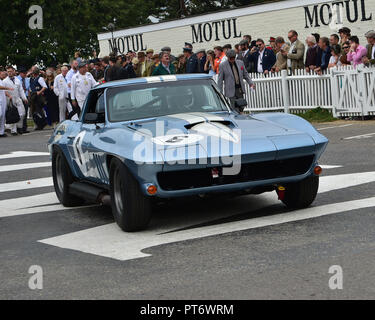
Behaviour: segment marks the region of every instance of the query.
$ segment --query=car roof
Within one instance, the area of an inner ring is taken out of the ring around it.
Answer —
[[[95,87],[94,89],[102,89],[114,87],[118,87],[130,85],[153,83],[157,83],[171,81],[183,81],[187,80],[206,79],[212,79],[212,76],[207,74],[182,74],[178,75],[155,76],[150,77],[136,78],[120,80],[112,81],[101,84]]]

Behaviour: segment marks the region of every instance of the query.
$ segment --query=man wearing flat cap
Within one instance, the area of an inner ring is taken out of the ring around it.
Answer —
[[[206,63],[206,57],[207,59],[206,52],[204,49],[201,49],[197,51],[196,55],[198,59],[198,72],[201,73],[209,73],[205,71],[204,72],[204,67]]]
[[[171,54],[171,48],[168,46],[166,46],[162,48],[161,51],[162,52],[168,52],[170,55],[170,60],[172,64],[176,59],[176,57],[175,56]]]
[[[196,55],[196,54],[193,53],[191,48],[186,46],[183,48],[183,52],[186,59],[186,73],[199,73],[198,59]]]
[[[224,95],[229,98],[231,103],[231,107],[238,112],[242,113],[243,109],[238,109],[235,104],[236,100],[244,97],[245,89],[244,79],[248,83],[250,87],[254,89],[255,86],[246,69],[244,65],[243,61],[236,59],[236,54],[235,50],[228,50],[226,54],[228,59],[220,64],[219,67],[218,86],[223,93],[223,82],[224,84]]]
[[[71,83],[71,97],[74,110],[73,110],[79,117],[82,110],[83,105],[87,96],[89,92],[94,86],[98,85],[98,82],[94,78],[91,73],[87,72],[87,62],[81,61],[78,66],[79,70],[72,78]],[[69,115],[73,117],[73,114]]]
[[[251,55],[249,47],[249,43],[247,40],[243,39],[244,40],[241,40],[239,44],[240,52],[237,57],[237,59],[243,61],[246,69],[249,72],[251,72],[252,68],[252,64],[250,56],[252,56]]]
[[[371,65],[375,65],[375,31],[373,31],[371,30],[365,34],[365,36],[367,39],[368,43],[367,50],[367,54],[362,60],[364,64],[368,66]]]
[[[24,101],[25,112],[25,116],[23,121],[23,125],[22,129],[23,133],[27,133],[30,131],[27,131],[27,118],[29,107],[29,101],[28,103],[30,84],[30,79],[31,78],[27,77],[27,70],[26,68],[21,66],[18,70],[19,75],[17,77],[20,81],[27,100]]]

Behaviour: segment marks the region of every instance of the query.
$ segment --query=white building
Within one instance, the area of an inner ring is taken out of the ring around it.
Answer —
[[[115,46],[121,54],[130,51],[144,51],[150,47],[157,52],[164,46],[170,46],[174,55],[181,53],[185,42],[193,43],[194,51],[201,48],[211,49],[215,46],[229,43],[233,46],[241,40],[243,35],[250,34],[254,39],[262,37],[267,44],[269,37],[283,36],[287,41],[287,34],[289,30],[294,29],[299,33],[299,38],[304,40],[307,35],[313,33],[318,33],[322,36],[328,36],[344,26],[352,29],[352,35],[356,35],[360,38],[361,44],[366,44],[364,35],[367,31],[375,29],[375,0],[285,0],[259,5],[224,11],[182,19],[148,25],[127,29],[115,31],[113,42],[111,32],[98,34],[100,49],[100,57],[108,55]]]

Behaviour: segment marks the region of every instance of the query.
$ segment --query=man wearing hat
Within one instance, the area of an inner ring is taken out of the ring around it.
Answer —
[[[94,86],[98,85],[98,83],[93,77],[91,73],[87,72],[87,66],[86,62],[82,61],[78,64],[79,71],[72,77],[71,86],[71,97],[74,109],[74,111],[79,117],[82,110],[83,105],[87,96],[89,92]]]
[[[40,119],[45,119],[43,108],[45,101],[43,94],[46,89],[47,91],[47,86],[44,79],[40,75],[39,68],[34,66],[32,69],[32,74],[30,80],[30,112],[34,119],[34,115],[38,115]],[[35,122],[35,130],[41,130],[44,128],[39,124]]]
[[[59,122],[63,122],[66,118],[66,113],[67,109],[71,109],[68,111],[70,112],[72,108],[71,108],[68,97],[68,89],[66,76],[68,72],[68,68],[67,66],[63,66],[62,68],[61,66],[61,74],[57,75],[54,81],[53,90],[55,94],[58,98],[59,112]]]
[[[142,77],[145,75],[143,75],[146,70],[145,59],[146,61],[146,56],[144,52],[138,52],[137,56],[138,62],[135,67],[135,70],[137,77]]]
[[[189,46],[185,46],[183,49],[183,52],[185,56],[186,60],[186,73],[199,73],[198,60],[197,56],[192,52],[192,48]],[[184,44],[187,45],[186,44],[190,45],[187,43]]]
[[[365,38],[366,37],[368,42],[367,51],[367,56],[363,57],[363,63],[368,66],[369,65],[375,65],[375,31],[371,30],[365,34]]]
[[[201,49],[197,51],[196,55],[198,59],[198,72],[201,73],[208,73],[208,71],[204,71],[204,67],[206,63],[206,57],[207,59],[206,53],[204,49]]]
[[[17,77],[20,81],[23,89],[25,93],[26,98],[28,99],[29,97],[30,81],[30,79],[31,78],[27,77],[27,71],[25,67],[20,67],[18,70],[19,75]],[[25,111],[25,115],[23,123],[22,131],[23,133],[27,133],[30,131],[27,131],[27,117],[29,108],[29,104],[28,100],[25,100],[24,103]]]
[[[252,63],[250,57],[251,55],[249,47],[249,43],[247,40],[243,39],[244,40],[241,40],[239,44],[240,52],[236,58],[244,62],[245,67],[248,72],[251,72],[252,68]]]
[[[240,113],[244,110],[236,108],[235,103],[236,99],[244,98],[245,89],[244,78],[250,87],[254,89],[255,86],[246,69],[244,65],[243,61],[236,59],[236,54],[235,50],[228,50],[226,54],[228,59],[220,64],[219,67],[218,86],[223,93],[223,82],[224,84],[224,95],[230,99],[231,105],[233,109]]]
[[[161,52],[164,52],[165,51],[169,53],[170,55],[170,60],[172,64],[176,59],[176,57],[175,56],[171,54],[171,48],[168,46],[164,46],[166,47],[161,48]]]
[[[143,74],[144,77],[147,77],[151,75],[151,67],[153,63],[153,62],[152,58],[154,54],[154,50],[149,48],[149,49],[146,50],[145,70]]]
[[[3,81],[6,77],[6,73],[3,67],[1,65],[0,68],[0,138],[8,137],[7,136],[5,132],[5,121],[6,115],[7,101],[6,97],[8,96],[9,98],[10,94],[5,90],[11,90],[13,89],[4,85]]]
[[[276,41],[277,40],[273,37],[270,37],[269,42],[270,44],[265,48],[272,50],[276,56],[277,51],[276,44],[275,40]]]
[[[3,82],[5,86],[12,88],[14,90],[8,91],[11,97],[10,99],[13,104],[17,108],[20,118],[19,122],[10,125],[11,133],[12,135],[23,134],[22,126],[23,128],[23,120],[25,116],[25,110],[24,103],[27,103],[26,95],[23,89],[20,80],[16,76],[15,70],[13,66],[8,66],[6,69],[8,76]]]

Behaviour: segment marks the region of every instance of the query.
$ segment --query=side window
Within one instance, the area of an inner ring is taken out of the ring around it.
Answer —
[[[104,114],[105,112],[105,107],[104,92],[102,93],[100,93],[100,95],[98,99],[97,100],[95,111],[95,113],[100,113]]]
[[[105,122],[105,109],[104,90],[94,90],[89,93],[89,94],[86,105],[83,122],[86,123],[92,123],[92,118],[93,114],[97,114],[99,116],[94,119],[98,123]]]

